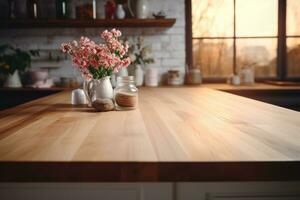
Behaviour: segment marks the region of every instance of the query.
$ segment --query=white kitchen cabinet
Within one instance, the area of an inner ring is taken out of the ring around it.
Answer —
[[[103,200],[187,200],[300,200],[300,182],[229,182],[211,183],[182,182],[178,183],[0,183],[0,200]]]
[[[176,192],[177,200],[300,200],[300,182],[234,182],[224,182],[220,183],[180,183],[176,184]]]
[[[0,200],[172,200],[172,185],[169,183],[0,183]]]

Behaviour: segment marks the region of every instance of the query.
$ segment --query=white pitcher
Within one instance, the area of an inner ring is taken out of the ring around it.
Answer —
[[[91,105],[91,103],[97,99],[113,99],[113,90],[109,76],[107,76],[100,79],[93,79],[85,82],[83,89],[84,89],[86,95],[89,102],[89,105]]]

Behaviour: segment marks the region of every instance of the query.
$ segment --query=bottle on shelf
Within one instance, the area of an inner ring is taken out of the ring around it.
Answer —
[[[70,17],[70,4],[69,0],[56,0],[56,17],[59,19],[65,19]]]
[[[116,5],[114,1],[112,0],[108,0],[105,5],[105,18],[108,19],[113,19],[114,17],[114,16],[116,9]]]
[[[96,12],[97,9],[96,0],[94,0],[92,1],[93,9],[93,19],[96,19],[96,15],[97,11]]]
[[[11,19],[15,19],[16,17],[16,9],[15,11],[16,7],[16,3],[15,0],[8,0],[9,8],[9,18]]]
[[[29,18],[33,19],[37,19],[39,15],[38,6],[38,0],[27,0],[27,13]]]

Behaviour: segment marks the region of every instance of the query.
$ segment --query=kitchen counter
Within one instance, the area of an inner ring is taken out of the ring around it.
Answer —
[[[256,83],[253,85],[245,85],[235,86],[227,84],[204,84],[204,86],[210,88],[227,92],[237,95],[253,99],[264,102],[283,107],[297,111],[300,111],[300,85],[294,84],[296,85],[275,85],[263,83]]]
[[[25,181],[37,182],[60,181],[68,182],[85,181],[115,182],[146,181],[277,181],[300,180],[300,113],[269,104],[204,87],[182,87],[178,88],[141,88],[139,94],[139,109],[131,111],[118,111],[99,113],[85,107],[75,107],[70,105],[70,92],[66,91],[49,96],[0,112],[0,181],[4,182]]]
[[[274,91],[279,90],[283,91],[288,90],[300,90],[300,85],[277,85],[265,83],[256,83],[252,85],[237,85],[237,86],[229,84],[221,83],[212,83],[206,84],[208,83],[204,84],[203,85],[203,86],[214,89],[225,91],[244,90],[270,90]]]

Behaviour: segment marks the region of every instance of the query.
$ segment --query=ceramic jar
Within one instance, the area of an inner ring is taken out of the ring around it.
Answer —
[[[116,18],[119,19],[124,19],[125,17],[125,12],[122,4],[118,4],[116,10]]]
[[[145,85],[151,87],[157,87],[158,85],[158,73],[157,69],[153,68],[150,68],[146,70],[145,77]]]
[[[144,19],[148,17],[149,8],[148,3],[148,1],[146,0],[137,0],[136,8],[136,12],[137,18],[142,19]]]
[[[190,69],[187,73],[186,83],[189,84],[201,84],[202,82],[201,72],[200,69]]]
[[[169,70],[167,75],[168,85],[176,86],[177,85],[182,85],[184,81],[183,74],[178,70]]]
[[[87,81],[84,82],[84,84],[83,88],[85,92],[88,102],[89,106],[91,106],[92,102],[98,99],[113,99],[113,90],[109,76],[107,76],[100,79],[94,79]]]

